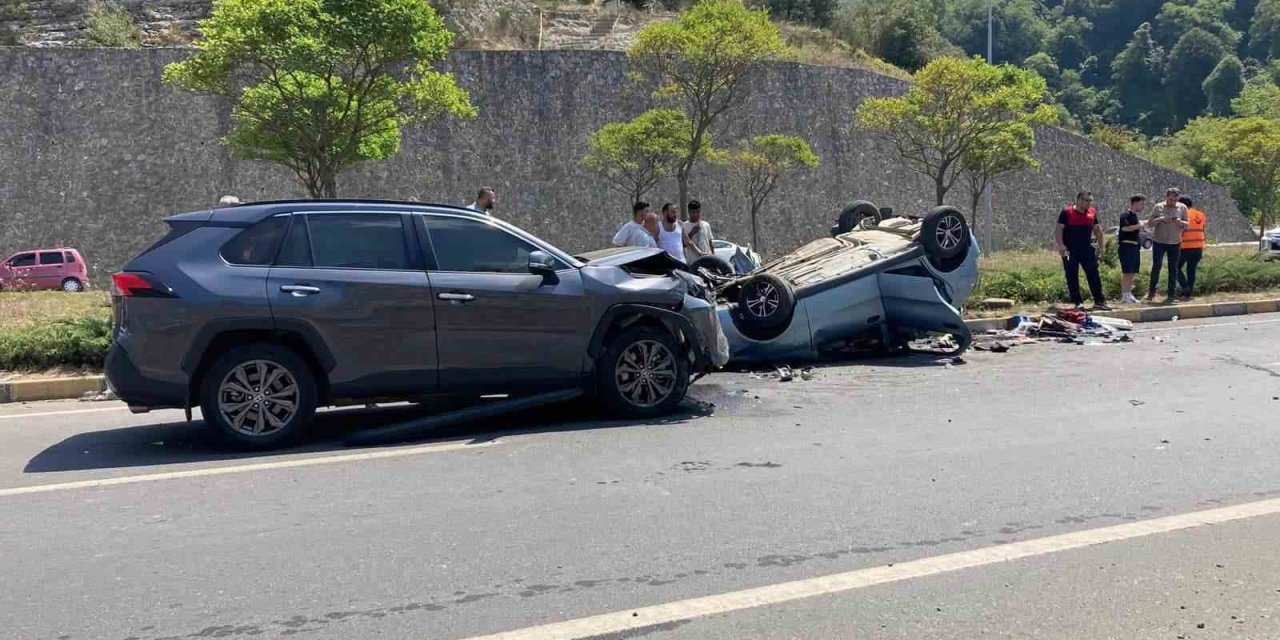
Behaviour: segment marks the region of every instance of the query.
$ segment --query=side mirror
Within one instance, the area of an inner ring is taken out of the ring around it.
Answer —
[[[558,280],[556,273],[556,263],[554,258],[542,251],[534,251],[529,254],[529,272],[536,275],[541,275],[545,281],[554,281]]]

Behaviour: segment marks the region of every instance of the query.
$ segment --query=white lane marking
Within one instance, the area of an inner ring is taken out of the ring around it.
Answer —
[[[489,441],[472,444],[460,443],[433,444],[407,448],[297,459],[262,463],[217,467],[151,474],[139,475],[0,489],[0,497],[88,488],[93,488],[138,483],[242,473],[255,471],[314,466],[347,462],[393,458],[478,448],[497,444],[501,441]]]
[[[472,638],[467,640],[576,640],[600,635],[625,632],[661,624],[683,621],[907,580],[1087,547],[1237,520],[1280,513],[1280,498],[1064,534],[835,574],[621,611]]]
[[[1268,320],[1262,320],[1231,322],[1198,324],[1172,325],[1158,328],[1138,329],[1128,332],[1131,333],[1146,333],[1166,331],[1187,330],[1194,330],[1212,328],[1219,328],[1280,323],[1280,319],[1270,319]]]
[[[117,406],[113,407],[105,407],[89,409],[48,412],[26,413],[17,413],[0,415],[0,420],[10,419],[40,417],[47,417],[65,415],[93,413],[101,412],[126,410],[128,406]]]

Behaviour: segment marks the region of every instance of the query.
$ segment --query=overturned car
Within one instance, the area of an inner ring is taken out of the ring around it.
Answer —
[[[722,327],[729,342],[731,361],[742,363],[798,358],[817,358],[839,353],[861,343],[872,343],[889,350],[902,349],[920,339],[935,339],[949,353],[964,352],[973,340],[958,311],[976,284],[978,249],[963,215],[952,207],[938,207],[919,217],[885,217],[872,204],[863,202],[855,205],[856,217],[851,220],[847,209],[830,237],[816,240],[743,276],[724,276],[703,270],[699,273],[714,285]]]

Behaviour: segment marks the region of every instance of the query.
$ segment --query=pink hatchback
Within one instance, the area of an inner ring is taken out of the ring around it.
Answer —
[[[24,290],[61,289],[68,292],[82,292],[89,284],[85,262],[77,250],[70,248],[59,248],[25,251],[16,253],[0,263],[0,290]]]

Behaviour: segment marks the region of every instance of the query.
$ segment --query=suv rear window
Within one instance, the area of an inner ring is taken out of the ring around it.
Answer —
[[[288,226],[289,216],[279,215],[267,219],[242,232],[222,247],[221,255],[227,262],[237,265],[269,265],[274,259],[277,250]]]
[[[65,252],[65,262],[69,264],[76,262],[75,255],[71,252],[67,251],[69,252]]]
[[[405,270],[412,268],[406,245],[402,216],[397,214],[351,213],[337,214],[309,215],[307,223],[310,231],[311,255],[315,267]]]
[[[63,264],[64,260],[61,252],[41,252],[39,260],[41,265]]]

